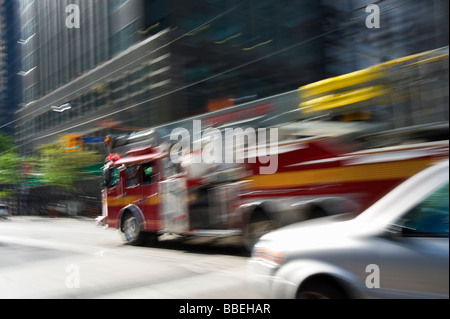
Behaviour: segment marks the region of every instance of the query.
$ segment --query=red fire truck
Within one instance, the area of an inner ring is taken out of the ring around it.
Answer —
[[[155,147],[133,149],[123,158],[112,158],[105,167],[105,189],[103,193],[104,216],[109,227],[121,229],[130,244],[139,244],[148,239],[155,239],[158,234],[169,233],[185,236],[223,237],[240,236],[249,248],[265,232],[284,225],[308,219],[343,213],[357,214],[406,178],[437,161],[448,156],[448,141],[441,141],[359,151],[349,151],[345,142],[335,137],[315,137],[279,144],[278,149],[278,171],[274,174],[260,174],[260,163],[244,163],[245,168],[216,171],[206,168],[201,172],[202,176],[190,173],[187,167],[172,162],[169,151],[162,151]]]
[[[172,157],[175,142],[159,137],[158,132],[188,125],[194,118],[161,127],[107,140],[111,153],[104,168],[105,186],[103,193],[103,218],[99,222],[122,231],[127,242],[133,245],[156,239],[160,234],[175,234],[182,237],[239,238],[249,249],[263,233],[278,227],[313,218],[345,213],[358,214],[402,181],[435,162],[448,157],[448,106],[447,111],[447,123],[429,123],[407,126],[388,130],[360,117],[368,116],[367,104],[379,103],[378,98],[385,99],[388,89],[368,82],[378,80],[386,74],[388,68],[406,63],[420,64],[417,59],[431,63],[427,55],[390,63],[361,72],[305,87],[299,90],[304,96],[295,107],[316,108],[318,115],[327,110],[327,116],[287,123],[283,120],[291,111],[284,109],[274,116],[273,111],[280,102],[293,101],[290,96],[278,96],[196,118],[205,121],[209,127],[216,125],[222,129],[227,125],[234,128],[255,123],[261,127],[270,123],[263,115],[268,112],[270,119],[278,118],[279,123],[269,125],[278,129],[278,143],[253,146],[245,145],[242,149],[244,161],[225,165],[192,161],[196,149],[188,153],[181,162],[175,162]],[[261,147],[277,158],[277,170],[272,174],[261,174],[261,168],[267,167],[267,161],[261,161],[258,152]],[[254,114],[250,109],[258,110],[256,118],[251,118]],[[237,151],[224,148],[223,153]],[[245,119],[239,118],[239,114],[245,114]],[[446,57],[448,69],[448,51]]]

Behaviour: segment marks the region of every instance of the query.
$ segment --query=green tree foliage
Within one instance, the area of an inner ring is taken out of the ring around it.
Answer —
[[[50,144],[42,147],[39,152],[39,158],[37,161],[37,169],[41,183],[50,185],[63,187],[69,189],[73,188],[75,182],[83,179],[92,177],[92,174],[86,168],[96,163],[100,162],[101,158],[97,152],[84,150],[73,152],[67,152],[63,150],[56,144]]]
[[[14,149],[14,145],[13,138],[9,136],[5,135],[0,132],[0,154],[11,151]]]
[[[84,150],[72,152],[66,152],[57,144],[51,144],[42,146],[39,151],[37,157],[33,158],[25,158],[18,155],[12,138],[4,135],[0,133],[0,190],[17,186],[25,182],[29,183],[31,182],[41,184],[56,186],[60,186],[68,189],[72,188],[75,182],[95,175],[92,171],[94,166],[102,160],[100,155],[97,152]],[[24,176],[23,173],[22,165],[26,165],[32,167],[27,170],[31,175]]]
[[[12,152],[7,152],[0,155],[0,185],[9,185],[19,183],[21,178],[20,169],[20,159],[18,155]]]
[[[15,153],[15,144],[14,146],[13,138],[0,133],[0,185],[8,185],[15,184],[20,181],[20,160],[19,156]]]

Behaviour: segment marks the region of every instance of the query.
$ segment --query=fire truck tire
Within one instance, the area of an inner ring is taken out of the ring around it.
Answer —
[[[328,216],[328,215],[324,208],[323,208],[319,206],[314,206],[309,209],[309,211],[307,217],[308,221],[310,219],[315,219],[324,217]]]
[[[137,246],[141,245],[145,243],[147,239],[147,234],[141,231],[140,227],[139,222],[135,216],[131,214],[126,215],[124,219],[122,230],[124,234],[126,242],[131,245],[136,246]]]
[[[249,251],[251,251],[256,243],[257,243],[261,236],[279,227],[275,221],[268,217],[266,213],[262,209],[257,209],[252,215],[245,229],[244,234],[243,241],[245,248]]]

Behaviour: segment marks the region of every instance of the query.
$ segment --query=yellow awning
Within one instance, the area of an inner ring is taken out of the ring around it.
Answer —
[[[318,98],[306,101],[300,104],[300,107],[303,112],[307,113],[326,110],[340,107],[353,104],[367,100],[384,95],[389,92],[386,88],[382,86],[372,86],[374,87],[369,87],[345,92],[337,94],[332,94],[328,95]]]

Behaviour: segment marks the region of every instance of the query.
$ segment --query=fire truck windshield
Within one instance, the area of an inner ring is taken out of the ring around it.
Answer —
[[[111,167],[104,169],[104,183],[105,187],[110,188],[114,187],[118,182],[119,178],[119,172],[118,168],[113,166],[114,167]]]

